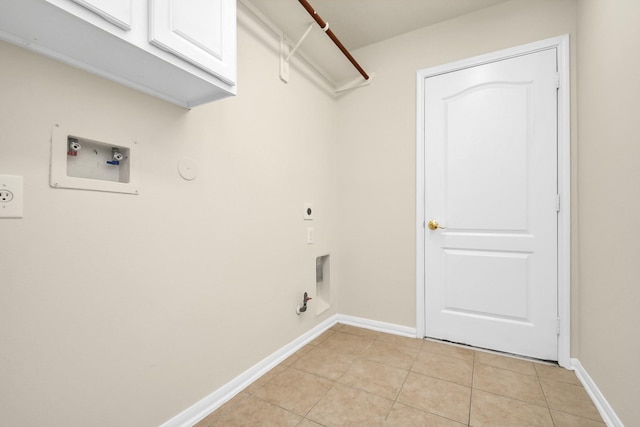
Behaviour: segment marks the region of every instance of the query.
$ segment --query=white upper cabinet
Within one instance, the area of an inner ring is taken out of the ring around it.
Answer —
[[[74,2],[83,6],[102,17],[113,24],[127,31],[132,29],[132,20],[133,0],[73,0]]]
[[[188,108],[236,94],[236,0],[0,0],[0,38],[168,101]]]
[[[176,55],[207,71],[217,75],[231,84],[236,73],[235,64],[235,52],[233,40],[225,36],[231,30],[227,27],[235,22],[235,7],[222,0],[149,0],[150,12],[150,43]]]

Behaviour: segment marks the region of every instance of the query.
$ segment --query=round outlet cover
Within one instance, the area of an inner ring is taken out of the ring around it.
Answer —
[[[188,158],[182,158],[178,163],[178,169],[179,173],[183,179],[188,180],[192,180],[196,178],[198,173],[196,162],[192,159]]]

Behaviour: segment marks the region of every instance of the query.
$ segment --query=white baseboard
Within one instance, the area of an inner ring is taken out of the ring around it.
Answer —
[[[308,343],[338,322],[338,316],[334,315],[264,359],[245,371],[241,374],[195,404],[161,425],[160,427],[191,427],[235,396],[246,387]]]
[[[407,337],[416,338],[417,334],[416,328],[413,328],[399,325],[351,316],[338,314],[336,317],[338,322],[349,325],[363,328]]]
[[[331,317],[261,361],[195,404],[161,425],[160,427],[191,427],[235,396],[246,387],[308,343],[338,322],[349,325],[408,337],[416,338],[416,329],[408,327],[356,317],[337,314]]]
[[[624,425],[597,386],[582,365],[578,359],[572,358],[571,361],[571,366],[598,410],[601,416],[608,427],[624,427]]]

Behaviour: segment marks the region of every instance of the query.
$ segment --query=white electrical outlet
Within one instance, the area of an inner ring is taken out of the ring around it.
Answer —
[[[13,194],[12,192],[8,190],[4,190],[0,189],[0,203],[8,203],[12,201],[13,199]]]
[[[0,175],[0,218],[23,218],[23,176],[4,175]]]

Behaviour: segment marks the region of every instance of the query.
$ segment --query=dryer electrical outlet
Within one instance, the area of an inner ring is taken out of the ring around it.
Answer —
[[[0,218],[23,218],[23,176],[4,175],[0,175]]]

